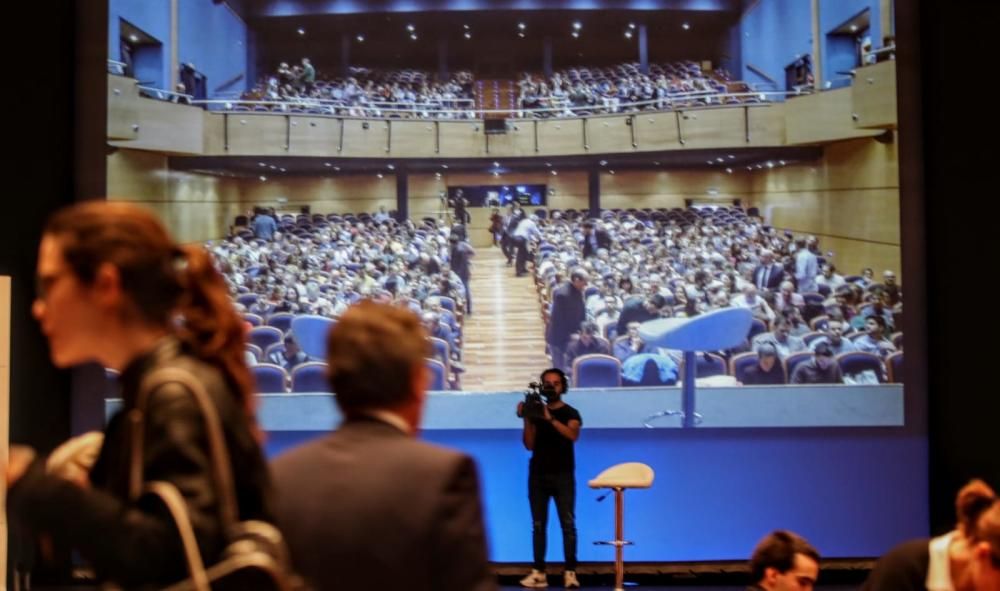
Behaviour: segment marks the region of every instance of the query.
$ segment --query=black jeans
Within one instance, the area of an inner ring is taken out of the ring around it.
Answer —
[[[520,275],[527,272],[528,248],[528,244],[527,239],[519,237],[514,237],[514,242],[517,250],[515,268],[516,274]]]
[[[547,541],[546,536],[548,520],[549,499],[554,498],[562,531],[565,566],[565,570],[575,570],[577,559],[577,530],[575,524],[575,478],[572,472],[549,474],[537,474],[532,471],[529,475],[529,499],[533,525],[533,568],[544,572]]]

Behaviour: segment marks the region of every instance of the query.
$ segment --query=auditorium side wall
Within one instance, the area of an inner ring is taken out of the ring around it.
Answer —
[[[843,275],[858,274],[863,267],[872,267],[880,277],[881,270],[892,269],[901,277],[900,210],[897,147],[895,143],[885,144],[867,138],[829,144],[825,147],[823,159],[815,163],[755,171],[751,176],[749,192],[747,198],[748,205],[758,207],[769,222],[779,229],[818,236],[822,252],[833,251],[835,264]]]

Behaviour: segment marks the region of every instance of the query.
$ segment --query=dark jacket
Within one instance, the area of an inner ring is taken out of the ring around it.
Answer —
[[[633,296],[624,305],[617,322],[617,333],[619,336],[627,334],[627,325],[632,322],[637,322],[641,323],[650,320],[660,318],[659,314],[651,313],[645,307],[645,298]]]
[[[594,238],[596,239],[597,249],[603,248],[610,250],[611,246],[611,239],[609,234],[604,230],[594,229],[593,234]],[[584,236],[581,242],[582,252],[583,257],[586,258],[596,256],[597,252],[593,245],[589,236]]]
[[[392,426],[375,419],[360,418],[346,421],[332,434],[297,447],[276,459],[272,465],[279,490],[277,510],[279,526],[285,534],[297,572],[306,577],[317,591],[351,589],[434,591],[493,591],[497,584],[489,567],[476,466],[470,456],[416,440]]]
[[[552,296],[552,309],[545,341],[561,349],[565,348],[572,333],[577,332],[580,328],[581,324],[586,318],[585,304],[582,293],[574,287],[571,283],[567,282],[554,290]]]
[[[156,369],[171,367],[186,369],[202,383],[215,403],[222,421],[234,476],[240,519],[271,520],[269,477],[263,455],[251,432],[242,408],[220,371],[183,352],[177,339],[166,338],[151,352],[131,362],[120,377],[124,407],[108,423],[101,452],[90,474],[91,489],[85,489],[45,473],[43,459],[38,459],[8,492],[8,515],[33,531],[51,534],[56,541],[77,548],[95,569],[100,579],[114,581],[124,586],[175,581],[187,576],[187,567],[173,522],[157,500],[142,499],[137,503],[128,502],[128,470],[131,430],[127,415],[134,407],[141,381]],[[167,384],[151,394],[145,415],[144,479],[174,483],[187,502],[187,509],[207,567],[216,561],[225,545],[218,509],[216,487],[208,471],[209,455],[203,420],[191,393],[178,384]]]
[[[777,291],[786,277],[785,269],[778,263],[773,263],[766,283],[762,288],[768,290]],[[759,265],[753,270],[752,280],[754,285],[759,287],[764,269],[763,265]]]

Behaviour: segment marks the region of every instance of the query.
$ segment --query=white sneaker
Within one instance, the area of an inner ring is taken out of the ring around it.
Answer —
[[[575,571],[565,571],[563,578],[565,588],[580,588],[580,584],[577,579]]]
[[[548,586],[547,578],[545,573],[532,568],[532,572],[520,581],[521,586],[529,588],[547,588]]]

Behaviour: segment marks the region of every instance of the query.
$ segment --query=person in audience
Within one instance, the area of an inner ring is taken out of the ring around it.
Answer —
[[[831,263],[825,263],[822,267],[821,275],[816,278],[816,282],[817,286],[825,285],[829,287],[832,293],[834,291],[846,283],[843,276],[836,273],[836,267]]]
[[[31,310],[49,341],[53,364],[62,368],[95,362],[119,372],[123,408],[110,419],[87,467],[68,477],[47,471],[47,460],[26,446],[12,445],[6,466],[8,520],[23,530],[45,535],[57,547],[77,549],[93,568],[99,582],[127,588],[164,588],[188,576],[187,562],[176,524],[160,504],[140,501],[130,495],[132,453],[139,454],[140,479],[161,481],[175,487],[184,510],[191,517],[192,533],[207,565],[219,560],[228,542],[220,512],[220,490],[212,472],[204,421],[191,386],[180,380],[164,378],[164,369],[185,375],[203,387],[219,415],[229,454],[239,520],[272,520],[269,476],[258,441],[253,409],[253,380],[245,362],[245,329],[227,294],[226,285],[204,248],[177,244],[149,210],[121,202],[89,201],[56,212],[45,225],[39,250],[36,299]],[[132,422],[140,396],[149,398],[142,417],[148,445],[135,447]]]
[[[815,278],[817,274],[817,257],[815,253],[807,247],[807,239],[803,238],[799,238],[795,243],[796,248],[795,253],[795,276],[796,284],[800,293],[815,292],[816,288]]]
[[[272,240],[277,229],[277,224],[274,218],[264,212],[261,208],[257,208],[255,217],[251,223],[255,237],[263,240],[270,241]]]
[[[267,362],[280,366],[290,372],[295,367],[310,360],[308,356],[303,352],[292,334],[287,334],[283,340],[284,347],[273,351],[268,357]]]
[[[611,239],[608,233],[603,228],[599,228],[594,220],[586,220],[582,225],[582,231],[583,237],[581,241],[581,245],[583,258],[590,258],[596,256],[599,249],[611,249]]]
[[[765,344],[769,344],[774,347],[782,361],[793,353],[806,350],[805,344],[802,338],[790,335],[790,322],[782,315],[775,319],[771,332],[759,334],[753,340],[753,348],[759,355],[760,347]]]
[[[569,281],[554,290],[552,297],[552,308],[546,337],[546,341],[554,366],[566,372],[565,355],[571,334],[580,328],[586,317],[585,304],[583,296],[583,292],[589,281],[589,276],[583,269],[574,269],[571,274]]]
[[[386,223],[392,219],[386,210],[386,206],[379,206],[378,212],[373,216],[374,221],[378,224]]]
[[[308,58],[303,57],[301,60],[301,70],[300,83],[305,93],[312,93],[316,78],[316,70]]]
[[[475,591],[496,590],[495,579],[489,567],[477,469],[472,457],[416,439],[431,379],[424,360],[431,353],[419,319],[409,310],[364,301],[346,310],[327,336],[327,358],[331,390],[345,420],[335,432],[282,454],[271,463],[278,494],[277,521],[286,536],[295,568],[317,591],[352,588]]]
[[[732,305],[736,307],[743,307],[751,310],[753,316],[769,324],[774,320],[775,314],[765,300],[758,296],[758,288],[752,284],[747,284],[743,289],[741,294],[732,300]]]
[[[776,291],[785,279],[785,272],[783,268],[774,262],[774,253],[768,249],[763,249],[760,254],[760,264],[753,270],[753,282],[757,289],[761,291],[769,290]]]
[[[574,340],[566,347],[564,366],[571,369],[576,358],[584,355],[597,354],[610,355],[610,351],[607,343],[598,336],[598,327],[594,322],[586,321],[581,324],[578,338]]]
[[[814,589],[819,575],[819,564],[820,556],[817,550],[803,538],[792,532],[785,530],[776,530],[763,538],[756,546],[750,560],[750,575],[753,582],[747,591],[810,591]]]
[[[780,313],[787,308],[792,306],[801,308],[805,306],[805,302],[803,296],[799,293],[795,292],[795,285],[790,281],[784,281],[780,286],[780,290],[777,295],[775,302],[775,310]]]
[[[991,487],[981,480],[971,481],[958,492],[956,503],[958,524],[952,531],[931,539],[915,539],[898,545],[880,558],[862,587],[862,591],[879,591],[883,590],[902,591],[935,590],[960,591],[997,591],[1000,587],[1000,499]]]
[[[746,385],[780,385],[786,383],[785,371],[774,346],[768,343],[764,343],[757,349],[758,362],[754,365],[747,368],[744,372],[742,383]]]
[[[834,354],[829,344],[821,342],[814,350],[813,359],[798,364],[792,374],[790,380],[790,384],[838,384],[843,383],[843,375],[840,367],[834,359]]]
[[[855,351],[858,349],[850,339],[843,338],[843,334],[846,326],[842,320],[832,319],[828,322],[824,335],[815,339],[810,345],[810,348],[813,352],[820,343],[827,343],[835,356],[844,353]]]
[[[517,278],[527,274],[528,249],[530,241],[538,241],[541,237],[541,233],[532,216],[528,216],[520,209],[520,219],[512,235],[516,249],[516,258],[515,271]]]
[[[640,323],[662,317],[662,309],[666,306],[666,300],[660,293],[643,298],[634,297],[625,302],[618,320],[617,329],[619,335],[625,334],[628,325],[633,322]]]
[[[854,282],[854,283],[859,286],[863,289],[867,288],[874,283],[874,273],[873,269],[869,267],[862,268],[861,277]]]
[[[796,337],[801,337],[812,331],[803,319],[801,310],[793,306],[784,308],[781,315],[788,321],[789,327],[789,334]]]
[[[450,269],[458,276],[462,283],[464,290],[465,298],[465,314],[471,316],[472,312],[470,284],[471,280],[471,260],[476,254],[474,248],[466,241],[453,233],[449,238],[451,246],[449,261]]]
[[[896,274],[891,270],[885,270],[883,273],[883,293],[887,294],[888,298],[887,302],[890,307],[894,307],[901,303],[902,297],[900,286],[896,282]]]
[[[640,323],[633,321],[628,324],[625,335],[616,339],[613,348],[613,355],[623,363],[634,355],[645,353],[649,352],[639,334]]]
[[[885,336],[886,328],[886,321],[882,316],[876,315],[866,317],[864,326],[865,334],[853,341],[854,346],[860,351],[874,353],[884,357],[896,350],[895,345]]]

